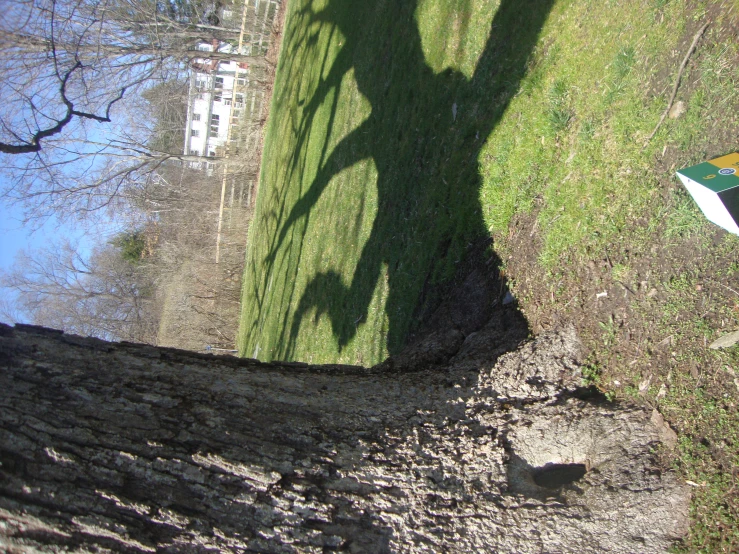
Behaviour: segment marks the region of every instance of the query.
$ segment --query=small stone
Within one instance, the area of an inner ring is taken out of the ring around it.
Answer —
[[[506,293],[502,301],[502,305],[507,305],[512,304],[515,300],[515,298],[510,291],[506,291]]]
[[[663,417],[658,410],[654,409],[650,419],[657,429],[661,440],[666,447],[673,450],[676,447],[678,439],[676,432],[665,421]]]
[[[656,288],[652,288],[647,294],[646,296],[652,298],[650,297],[654,297],[657,293],[657,289]]]
[[[721,337],[712,343],[708,346],[712,349],[728,348],[734,346],[739,340],[739,331],[734,331],[734,332],[726,334]]]
[[[672,107],[669,112],[669,117],[672,119],[676,119],[680,117],[684,114],[686,110],[686,104],[682,101],[677,101]]]
[[[696,364],[694,362],[690,367],[690,371],[691,377],[695,378],[693,379],[698,379],[700,376],[699,370]]]

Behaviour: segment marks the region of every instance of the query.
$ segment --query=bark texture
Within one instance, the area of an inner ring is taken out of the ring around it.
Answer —
[[[688,493],[672,474],[659,472],[652,457],[662,430],[642,410],[589,398],[578,389],[577,341],[572,330],[543,336],[492,362],[471,367],[470,356],[425,370],[399,371],[388,364],[374,368],[261,362],[75,337],[30,326],[0,327],[0,546],[8,551],[253,552],[624,552],[662,552],[687,529]]]

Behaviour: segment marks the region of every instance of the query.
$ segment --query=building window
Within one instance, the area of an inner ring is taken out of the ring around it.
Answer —
[[[201,51],[210,51],[210,46],[206,44],[201,44],[199,45],[198,46],[198,50]]]
[[[237,80],[237,84],[240,86],[245,86],[246,84],[246,79],[244,78],[238,78]]]
[[[197,129],[191,129],[191,136],[194,137],[199,137],[199,130]]]
[[[212,138],[217,138],[218,136],[218,132],[217,127],[214,131],[212,127],[209,135]]]
[[[202,93],[197,93],[195,96],[196,99],[200,100],[204,99],[204,94]]]
[[[232,102],[231,99],[227,98],[223,100],[224,105],[229,106],[230,106]]]
[[[222,94],[221,92],[217,92],[214,96],[214,100],[215,102],[219,102],[222,101]]]
[[[209,154],[210,157],[215,157],[216,154],[215,151],[210,151]]]
[[[207,87],[207,81],[203,80],[197,80],[196,83],[196,88],[199,89],[203,89]]]
[[[223,88],[224,84],[224,79],[221,77],[216,77],[215,80],[215,88]]]
[[[193,121],[200,121],[201,117],[201,114],[195,113],[194,112],[192,117]]]
[[[191,150],[190,154],[193,156],[200,156],[200,152],[197,150]]]

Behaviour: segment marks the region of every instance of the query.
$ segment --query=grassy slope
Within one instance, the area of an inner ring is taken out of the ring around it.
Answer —
[[[474,40],[457,48],[482,60],[476,65],[470,60],[467,73],[453,69],[434,70],[427,65],[424,48],[429,33],[417,33],[448,18],[450,14],[417,14],[412,3],[379,2],[358,7],[339,0],[325,5],[291,3],[266,142],[262,185],[247,265],[241,349],[250,355],[373,364],[400,348],[410,329],[422,294],[427,304],[433,304],[433,286],[452,276],[469,243],[486,234],[478,197],[481,184],[476,155],[517,89],[550,2],[537,2],[537,8],[524,14],[508,1],[507,9],[497,12],[489,2],[468,3],[465,13],[484,15],[462,25]],[[494,14],[503,32],[487,41],[487,32]]]
[[[739,1],[697,2],[658,0],[595,3],[584,0],[533,3],[522,8],[515,2],[425,0],[414,2],[291,1],[264,156],[262,183],[245,275],[240,347],[247,356],[372,364],[400,347],[422,303],[433,304],[433,285],[450,277],[470,242],[489,233],[534,332],[567,320],[575,322],[591,357],[587,376],[612,397],[632,399],[661,410],[681,436],[673,464],[695,484],[694,527],[684,549],[705,552],[731,551],[739,547],[737,495],[739,352],[707,350],[706,344],[739,324],[739,269],[736,239],[707,224],[673,177],[675,169],[738,149]],[[687,109],[678,119],[668,119],[646,149],[643,144],[665,106],[678,67],[696,30],[709,18],[712,23],[685,73],[678,98]]]

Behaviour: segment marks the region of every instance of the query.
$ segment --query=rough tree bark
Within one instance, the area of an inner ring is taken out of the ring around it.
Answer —
[[[374,368],[260,362],[70,336],[32,326],[0,327],[0,545],[9,551],[65,551],[196,552],[203,551],[292,552],[662,552],[686,530],[688,493],[675,477],[658,469],[653,453],[668,430],[639,409],[586,396],[578,387],[577,339],[571,329],[538,338],[488,364],[471,367],[470,357],[417,371],[400,371],[388,364]]]

